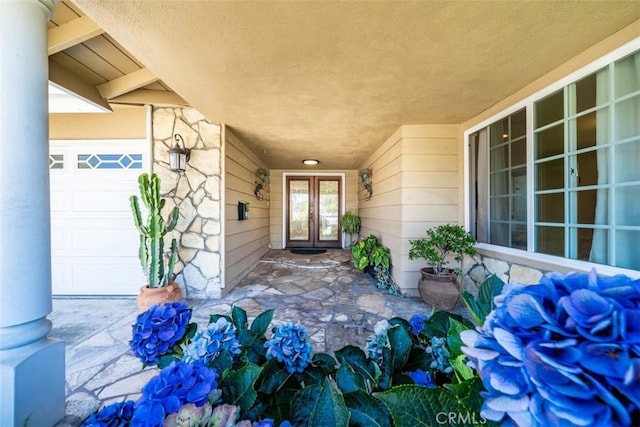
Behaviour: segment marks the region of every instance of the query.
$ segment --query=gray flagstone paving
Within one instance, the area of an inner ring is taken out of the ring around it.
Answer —
[[[272,250],[262,258],[238,285],[225,298],[187,301],[193,310],[192,320],[201,328],[207,325],[210,314],[230,314],[232,306],[236,305],[246,310],[250,320],[267,309],[275,309],[273,325],[288,321],[302,323],[309,332],[315,352],[331,352],[349,344],[364,347],[367,337],[372,334],[374,325],[380,320],[396,316],[407,318],[418,312],[429,313],[432,309],[416,298],[392,296],[377,288],[372,278],[354,269],[350,261],[351,251],[330,250],[320,255],[295,255],[288,251]],[[53,312],[49,317],[54,324],[50,336],[66,340],[66,416],[55,427],[78,426],[89,415],[103,406],[114,402],[138,398],[144,384],[158,372],[155,368],[142,368],[141,362],[133,356],[128,347],[132,326],[139,312],[134,299],[109,299],[53,299]]]

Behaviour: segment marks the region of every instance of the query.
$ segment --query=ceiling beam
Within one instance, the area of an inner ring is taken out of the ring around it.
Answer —
[[[133,72],[101,84],[97,86],[98,90],[104,99],[110,100],[111,99],[140,88],[159,80],[153,73],[146,68],[142,68]]]
[[[59,26],[48,29],[48,54],[51,55],[83,42],[104,33],[104,30],[86,16],[82,16]]]
[[[81,77],[64,67],[49,59],[49,80],[58,85],[93,103],[110,111],[112,110],[108,103],[103,99],[94,85],[84,82]]]
[[[161,106],[188,106],[189,104],[182,98],[173,92],[161,91],[153,90],[139,89],[111,99],[110,99],[109,103],[118,104],[150,105]]]

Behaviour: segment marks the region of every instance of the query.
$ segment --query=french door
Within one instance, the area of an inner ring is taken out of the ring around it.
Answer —
[[[286,180],[286,198],[287,202],[286,247],[300,247],[337,248],[341,247],[339,217],[341,210],[341,176],[288,176]]]

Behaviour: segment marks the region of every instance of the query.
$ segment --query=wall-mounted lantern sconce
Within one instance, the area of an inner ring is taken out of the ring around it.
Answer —
[[[268,174],[267,170],[263,168],[258,168],[256,172],[256,176],[257,178],[255,182],[254,194],[258,200],[263,200],[262,191],[265,186],[265,184]]]
[[[370,199],[373,192],[372,187],[372,183],[371,179],[372,173],[371,169],[363,169],[359,171],[362,186],[366,192],[365,197],[366,201]]]
[[[175,145],[169,151],[169,166],[172,171],[179,172],[184,172],[186,169],[186,164],[190,157],[190,149],[185,148],[185,144],[183,138],[179,133],[174,136]],[[183,144],[180,147],[180,141]]]

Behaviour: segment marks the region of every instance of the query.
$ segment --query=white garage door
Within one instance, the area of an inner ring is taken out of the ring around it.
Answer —
[[[50,150],[52,253],[53,295],[136,295],[145,281],[137,256],[139,241],[138,233],[134,226],[128,198],[133,194],[138,194],[137,178],[141,172],[148,171],[148,143],[144,140],[50,141]]]

